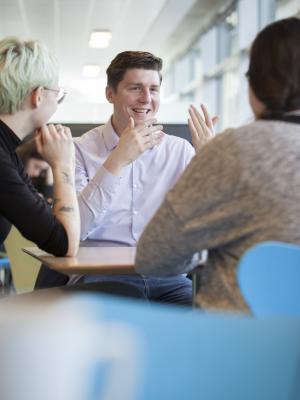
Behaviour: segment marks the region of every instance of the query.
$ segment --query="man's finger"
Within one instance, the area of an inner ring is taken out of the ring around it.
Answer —
[[[144,127],[140,132],[142,136],[147,136],[152,134],[156,132],[162,131],[163,130],[163,126],[161,125],[155,125],[148,127]]]
[[[145,123],[146,126],[149,126],[157,123],[157,119],[155,118],[150,118],[146,120]]]
[[[148,148],[154,147],[156,145],[160,143],[165,134],[161,131],[159,132],[153,133],[145,138],[144,145]]]
[[[212,119],[212,124],[215,125],[216,125],[217,121],[218,123],[219,117],[218,116],[214,116]]]
[[[202,136],[205,132],[205,131],[207,128],[206,124],[204,120],[198,111],[195,107],[191,106],[190,110],[190,114],[194,125],[197,131],[198,135],[199,135],[201,131]]]
[[[188,125],[192,136],[192,140],[193,138],[197,139],[198,138],[198,134],[194,124],[192,120],[193,119],[189,117],[188,120]]]
[[[213,123],[209,113],[206,106],[203,104],[201,104],[201,109],[202,109],[205,120],[206,125],[211,129],[213,129]]]

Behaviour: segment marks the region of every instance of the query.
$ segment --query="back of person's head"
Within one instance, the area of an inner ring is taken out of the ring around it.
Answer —
[[[267,109],[260,117],[265,118],[282,115],[282,114],[289,111],[300,109],[300,20],[294,17],[277,21],[264,28],[256,37],[251,47],[250,60],[248,75],[251,88],[258,100],[262,102]]]
[[[106,71],[107,75],[107,84],[115,91],[117,90],[117,86],[122,80],[127,70],[136,68],[139,69],[154,70],[158,72],[161,80],[162,59],[148,52],[136,51],[125,51],[120,53],[114,58],[109,66]]]
[[[33,90],[41,86],[50,87],[58,80],[58,68],[56,60],[48,51],[46,47],[41,43],[37,41],[22,41],[16,38],[10,37],[0,41],[0,114],[12,114],[20,110],[25,99]]]

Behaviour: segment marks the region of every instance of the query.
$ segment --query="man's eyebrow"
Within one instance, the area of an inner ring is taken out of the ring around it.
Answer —
[[[128,83],[127,86],[132,86],[130,85],[137,86],[147,86],[140,82],[130,82],[132,83]],[[155,87],[159,88],[161,86],[158,84],[151,84],[150,87]]]
[[[129,85],[127,86],[134,85],[140,85],[138,86],[144,85],[142,83],[138,82],[131,82],[127,84]]]

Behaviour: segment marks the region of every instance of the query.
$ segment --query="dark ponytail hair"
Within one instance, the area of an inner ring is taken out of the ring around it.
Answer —
[[[266,106],[266,112],[259,117],[267,119],[274,117],[279,117],[289,111],[300,109],[300,19],[292,17],[275,22],[269,25],[259,32],[254,41],[251,48],[248,76],[251,88],[255,95]]]

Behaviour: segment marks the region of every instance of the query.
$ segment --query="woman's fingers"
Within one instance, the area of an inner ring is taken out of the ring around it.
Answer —
[[[42,137],[40,133],[38,133],[35,137],[36,148],[39,154],[40,153],[41,155],[43,148]]]

